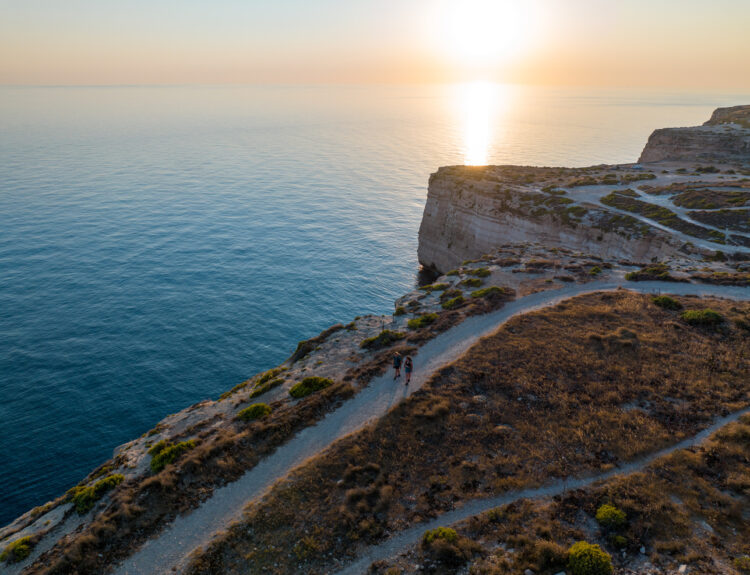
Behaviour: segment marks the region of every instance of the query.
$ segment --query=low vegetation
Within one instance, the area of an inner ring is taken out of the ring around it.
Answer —
[[[272,412],[272,408],[268,405],[264,403],[255,403],[246,408],[242,409],[237,415],[238,419],[248,422],[263,418]]]
[[[405,337],[404,333],[386,329],[382,331],[376,336],[371,337],[364,340],[360,343],[360,348],[371,350],[378,350],[392,345]]]
[[[682,304],[677,300],[672,297],[665,295],[661,295],[652,297],[652,302],[656,305],[664,309],[669,310],[679,310],[683,308]]]
[[[717,326],[724,322],[724,319],[722,315],[711,309],[702,309],[698,310],[688,310],[683,312],[680,317],[687,323],[691,325],[713,327]]]
[[[487,277],[491,275],[491,271],[485,267],[468,270],[467,274],[474,276],[478,278],[483,278]]]
[[[420,316],[416,318],[410,319],[407,323],[408,328],[414,330],[420,329],[429,325],[435,322],[438,318],[438,314],[434,313],[428,313]]]
[[[610,530],[617,530],[623,528],[627,522],[627,516],[625,512],[611,504],[602,504],[597,510],[595,517],[596,521],[604,528]]]
[[[73,488],[67,492],[67,497],[73,504],[77,512],[82,515],[86,513],[92,509],[97,501],[106,493],[118,485],[124,480],[124,476],[120,474],[113,474],[97,481],[91,485],[80,485]]]
[[[495,286],[488,287],[478,290],[471,293],[471,298],[485,298],[497,296],[504,296],[509,294],[508,289],[506,288]]]
[[[460,285],[468,287],[480,287],[482,284],[482,280],[478,278],[467,278],[465,279],[460,281],[459,284]]]
[[[613,567],[610,555],[604,551],[596,544],[592,544],[582,541],[574,544],[569,550],[569,566],[573,575],[611,575],[613,571]]]
[[[628,281],[663,281],[674,282],[687,281],[687,280],[674,277],[670,273],[669,267],[665,264],[661,263],[657,263],[643,268],[637,271],[627,273],[624,278]]]
[[[465,302],[465,298],[461,295],[450,299],[443,302],[441,305],[443,309],[450,310],[456,309],[462,306]]]
[[[451,284],[443,283],[436,283],[434,284],[426,285],[419,288],[421,290],[430,293],[434,291],[442,291],[448,288]]]
[[[183,441],[175,444],[165,440],[162,440],[150,448],[148,452],[152,457],[150,464],[151,472],[158,473],[168,465],[174,463],[182,454],[195,448],[197,442],[194,440]]]
[[[738,409],[750,401],[750,379],[745,359],[750,351],[750,340],[729,322],[723,331],[698,329],[678,320],[673,312],[654,306],[649,295],[617,292],[580,296],[549,309],[513,318],[496,334],[483,340],[373,425],[345,438],[277,485],[266,498],[248,509],[244,520],[196,561],[188,573],[290,572],[308,573],[332,570],[328,557],[346,558],[396,532],[457,507],[464,502],[580,474],[600,473],[669,445],[706,427],[717,415]],[[484,540],[501,540],[517,551],[511,558],[506,552],[496,565],[508,572],[521,573],[528,567],[539,573],[556,573],[566,567],[568,547],[582,539],[612,549],[655,544],[663,536],[650,517],[674,514],[666,494],[654,504],[629,488],[601,488],[585,495],[579,490],[568,491],[550,514],[522,501],[486,525],[504,535],[480,537]],[[626,524],[616,530],[603,527],[595,542],[581,527],[594,523],[596,511],[606,503],[626,513]],[[729,319],[750,316],[750,304],[710,299],[706,304]],[[447,556],[484,565],[485,557],[460,543]],[[301,559],[287,551],[314,534],[316,551]],[[421,546],[419,552],[438,565],[434,549]],[[698,298],[678,298],[684,307],[695,308]],[[476,542],[476,536],[458,533],[458,541]],[[736,482],[742,486],[746,467],[739,466]],[[717,513],[721,506],[712,505],[701,513]],[[677,475],[669,477],[669,485],[681,485]],[[737,460],[727,458],[728,470]]]
[[[18,539],[6,546],[2,552],[0,552],[0,562],[13,563],[19,562],[25,559],[29,556],[34,545],[34,541],[31,536],[26,536]]]
[[[307,377],[293,386],[289,391],[289,393],[293,398],[298,399],[306,397],[311,394],[333,385],[333,380],[326,378],[313,376],[311,377]]]

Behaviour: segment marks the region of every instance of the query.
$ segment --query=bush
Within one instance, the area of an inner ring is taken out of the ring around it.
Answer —
[[[439,527],[434,529],[426,531],[423,536],[422,541],[424,545],[428,545],[439,539],[444,540],[450,543],[456,543],[458,539],[458,536],[455,530],[451,528]]]
[[[594,266],[590,269],[589,274],[592,275],[598,275],[602,273],[602,269],[598,266]]]
[[[161,441],[154,446],[149,450],[149,454],[153,456],[150,463],[150,467],[153,473],[158,473],[168,465],[174,462],[181,454],[194,448],[197,443],[193,440],[182,442],[173,445],[171,442]]]
[[[442,291],[449,287],[449,284],[445,283],[438,283],[434,284],[423,286],[418,289],[430,293],[434,291]]]
[[[605,552],[597,545],[581,541],[574,544],[568,551],[568,563],[573,575],[612,575],[613,569],[610,555]]]
[[[77,486],[67,492],[68,498],[74,505],[77,512],[82,515],[91,510],[96,502],[106,493],[118,485],[124,480],[124,476],[120,474],[114,474],[100,480],[89,486]]]
[[[607,529],[616,530],[625,526],[627,522],[626,513],[613,505],[609,504],[603,504],[598,509],[595,517],[598,523],[603,527]]]
[[[465,301],[464,296],[458,296],[442,303],[442,307],[447,310],[451,310],[460,307]]]
[[[724,320],[723,316],[713,310],[708,308],[701,310],[689,310],[682,313],[680,317],[687,323],[694,326],[702,326],[713,327],[721,324]]]
[[[482,267],[484,268],[478,268],[473,270],[469,270],[468,274],[474,276],[481,278],[487,277],[491,275],[490,269]]]
[[[627,538],[621,535],[617,534],[612,534],[608,539],[610,545],[617,549],[626,549],[628,542]]]
[[[471,287],[478,287],[482,285],[482,280],[478,278],[467,278],[459,282],[459,284],[464,286]]]
[[[663,295],[661,296],[656,296],[652,298],[652,302],[656,305],[665,309],[670,310],[679,310],[683,307],[681,303],[670,296]]]
[[[415,330],[429,325],[433,323],[438,319],[438,315],[435,313],[429,313],[421,316],[417,318],[411,319],[407,322],[408,328]]]
[[[471,293],[471,298],[482,298],[490,296],[499,295],[505,295],[509,292],[506,289],[495,286],[484,288]]]
[[[459,271],[458,269],[454,269],[446,273],[447,276],[458,276],[460,272]]]
[[[7,545],[0,555],[0,561],[4,561],[8,563],[12,563],[19,562],[26,558],[30,555],[33,545],[31,536],[25,536]]]
[[[392,331],[386,329],[376,336],[363,340],[360,344],[360,348],[377,350],[389,346],[405,337],[404,333]]]
[[[264,403],[255,403],[246,408],[242,409],[237,415],[237,419],[239,419],[248,422],[264,417],[270,414],[272,410],[270,406]]]
[[[394,313],[394,316],[401,316],[406,314],[407,313],[405,307],[401,306],[400,306],[398,307],[397,307]]]
[[[564,567],[568,559],[568,552],[564,547],[552,541],[547,541],[544,540],[535,542],[531,551],[534,561],[541,570],[557,569]]]
[[[315,392],[328,387],[333,384],[333,380],[326,378],[312,376],[314,377],[307,377],[292,387],[289,392],[292,397],[297,399],[305,397]]]
[[[258,385],[254,388],[249,397],[252,399],[261,395],[280,385],[284,382],[284,378],[277,378]]]

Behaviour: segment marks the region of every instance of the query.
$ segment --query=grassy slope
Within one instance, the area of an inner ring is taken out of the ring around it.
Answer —
[[[455,364],[441,371],[432,381],[371,428],[347,438],[276,487],[268,498],[250,510],[244,523],[227,534],[194,564],[193,573],[236,573],[261,571],[275,573],[317,572],[331,559],[356,553],[358,544],[379,542],[389,533],[450,509],[458,500],[487,496],[523,486],[536,485],[571,474],[600,471],[672,443],[705,427],[714,416],[738,409],[750,401],[750,374],[747,361],[750,345],[747,332],[730,322],[715,332],[686,326],[677,315],[654,306],[648,296],[620,292],[582,296],[553,308],[513,319],[493,337],[484,339]],[[731,319],[750,319],[750,304],[681,298],[687,309],[709,305]]]

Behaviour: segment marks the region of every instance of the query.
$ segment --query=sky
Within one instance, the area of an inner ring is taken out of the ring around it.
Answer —
[[[575,86],[648,87],[678,89],[713,89],[747,91],[750,87],[750,0],[225,0],[0,0],[0,85],[99,85],[264,83],[283,84],[342,83],[437,83],[481,80],[512,83]]]

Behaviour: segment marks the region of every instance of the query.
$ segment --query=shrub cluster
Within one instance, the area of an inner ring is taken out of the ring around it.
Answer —
[[[595,517],[598,523],[604,528],[614,530],[620,529],[626,525],[627,521],[627,517],[625,512],[611,504],[603,504],[598,509]]]
[[[483,278],[487,277],[491,275],[491,271],[487,268],[482,267],[482,268],[473,269],[468,271],[468,274],[479,278]]]
[[[164,469],[167,465],[172,463],[182,454],[192,449],[196,446],[196,440],[191,440],[182,442],[175,444],[166,440],[162,440],[150,448],[148,452],[152,457],[150,464],[151,472],[157,473]]]
[[[26,558],[30,555],[33,545],[31,536],[27,536],[18,539],[7,546],[5,548],[0,555],[0,560],[9,563],[19,562]]]
[[[509,292],[504,288],[496,286],[489,287],[478,290],[471,293],[471,298],[482,298],[490,296],[501,295],[505,295]]]
[[[334,383],[331,379],[314,376],[307,377],[292,387],[289,392],[293,398],[297,399],[305,397],[315,392],[328,387]]]
[[[264,417],[270,414],[272,410],[270,406],[264,403],[255,403],[246,408],[242,409],[237,415],[237,419],[248,422]]]
[[[457,533],[453,528],[439,527],[425,532],[422,540],[425,545],[430,545],[434,540],[441,539],[453,543],[457,542],[458,537]]]
[[[694,326],[699,326],[714,327],[722,323],[724,319],[722,315],[713,310],[708,308],[701,310],[688,310],[682,313],[680,317],[687,323]]]
[[[419,288],[421,290],[430,293],[434,291],[442,291],[448,288],[450,284],[444,283],[436,283],[434,284],[426,285]]]
[[[280,385],[284,382],[284,378],[275,378],[255,386],[249,397],[252,399],[261,395]]]
[[[568,564],[573,575],[612,575],[613,569],[610,555],[605,552],[597,545],[581,541],[574,544],[568,551]]]
[[[657,296],[652,298],[652,302],[656,305],[665,309],[670,310],[679,310],[683,307],[681,303],[673,298],[669,296],[665,295]]]
[[[464,296],[457,296],[457,297],[450,299],[446,301],[441,304],[444,309],[449,310],[455,309],[461,306],[465,301]]]
[[[407,323],[408,328],[414,330],[422,328],[427,326],[433,323],[438,319],[438,315],[435,313],[429,313],[421,315],[419,318],[410,319]]]
[[[680,281],[680,280],[670,275],[668,266],[662,263],[658,263],[643,268],[637,271],[627,273],[624,278],[628,281]]]
[[[97,481],[93,484],[89,486],[77,486],[69,490],[67,493],[68,500],[73,503],[77,512],[82,515],[91,510],[96,502],[106,493],[118,485],[124,480],[124,476],[120,474],[114,474]]]
[[[405,337],[404,333],[394,331],[386,329],[376,336],[363,340],[360,344],[360,348],[377,350],[389,346]]]
[[[482,280],[478,278],[467,278],[465,279],[460,281],[459,284],[468,287],[480,287],[482,284]]]

